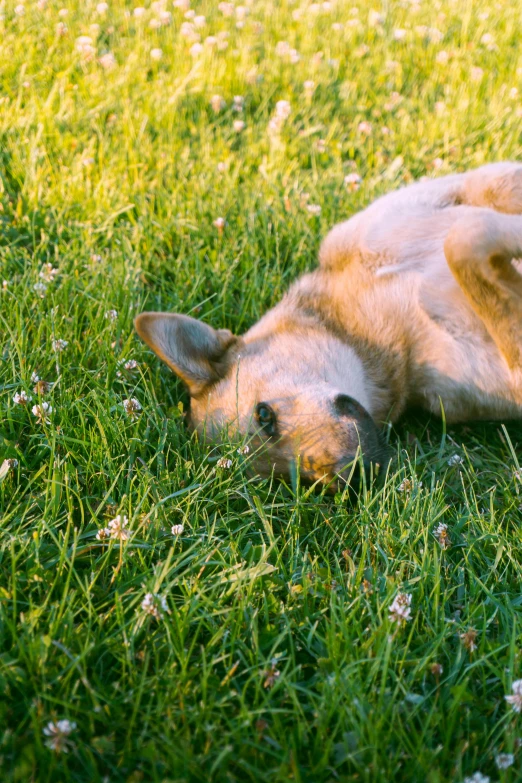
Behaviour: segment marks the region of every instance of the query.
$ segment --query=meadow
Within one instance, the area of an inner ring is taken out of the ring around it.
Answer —
[[[180,311],[240,333],[277,301],[293,279],[316,263],[318,244],[328,229],[386,191],[414,180],[522,156],[521,0],[408,0],[401,2],[257,0],[245,3],[177,0],[136,7],[127,2],[13,0],[0,13],[0,780],[12,783],[163,783],[222,782],[371,783],[522,782],[521,582],[522,426],[507,421],[446,428],[444,422],[416,412],[385,434],[395,457],[383,484],[365,488],[355,506],[344,493],[333,496],[254,477],[234,442],[211,448],[189,434],[185,422],[188,399],[180,383],[135,336],[132,319],[143,309]]]

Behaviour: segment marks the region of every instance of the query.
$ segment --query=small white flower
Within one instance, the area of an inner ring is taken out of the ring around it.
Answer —
[[[67,25],[63,22],[59,22],[56,26],[56,31],[58,36],[63,36],[67,35],[68,31],[68,29]]]
[[[237,449],[237,453],[241,455],[246,455],[250,452],[250,448],[247,443],[246,445],[242,446]]]
[[[447,524],[440,523],[433,531],[435,537],[437,538],[438,542],[442,549],[446,549],[449,548],[451,542],[449,537]]]
[[[163,619],[163,613],[170,613],[167,602],[165,597],[154,593],[149,592],[145,596],[141,604],[142,611],[158,620]]]
[[[210,100],[210,104],[214,112],[217,113],[221,110],[226,107],[226,103],[222,97],[222,96],[218,94],[214,94]]]
[[[213,221],[213,225],[217,228],[221,234],[226,224],[226,220],[222,217],[218,217]]]
[[[76,723],[64,719],[56,722],[50,721],[43,730],[43,734],[48,738],[45,743],[47,747],[58,753],[63,752],[68,753],[70,742],[69,737],[76,728]]]
[[[103,15],[107,12],[108,8],[109,8],[108,3],[104,2],[101,2],[97,4],[96,8],[97,12],[99,15]]]
[[[398,593],[389,608],[389,616],[391,621],[401,624],[407,621],[411,620],[411,603],[412,595],[410,594]]]
[[[206,17],[203,15],[197,15],[193,17],[193,22],[196,28],[201,28],[205,26],[206,24]]]
[[[40,382],[40,378],[39,376],[34,370],[31,376],[31,383],[38,383],[39,380]]]
[[[344,177],[344,183],[350,191],[355,191],[359,189],[361,184],[362,180],[361,176],[356,172],[352,172]]]
[[[58,273],[59,275],[59,270],[49,263],[44,264],[39,273],[39,277],[43,280],[48,283],[52,282]]]
[[[86,168],[91,166],[95,163],[95,159],[91,156],[87,156],[82,158],[81,163]]]
[[[311,98],[315,90],[315,82],[312,80],[306,80],[303,85],[304,90],[306,98]]]
[[[140,18],[144,16],[147,10],[143,7],[135,7],[133,11],[133,13],[134,17],[139,19]]]
[[[191,46],[189,51],[192,57],[196,57],[198,56],[203,52],[204,48],[202,44],[198,42],[196,42]]]
[[[0,466],[0,478],[5,477],[9,471],[14,469],[18,466],[19,462],[16,458],[8,458],[3,460],[2,464]]]
[[[483,69],[477,66],[473,66],[475,67],[472,67],[470,73],[472,80],[476,82],[480,82],[482,79],[484,75],[484,73]]]
[[[316,204],[308,204],[306,208],[307,208],[308,213],[314,216],[317,216],[321,214],[321,206]]]
[[[368,15],[368,25],[371,27],[375,27],[380,26],[384,24],[385,18],[383,14],[377,10],[371,9]]]
[[[224,16],[229,17],[234,16],[235,8],[232,2],[221,2],[218,4],[218,8]]]
[[[123,406],[126,414],[131,418],[135,418],[142,410],[142,406],[136,398],[129,399],[125,399],[123,402]]]
[[[33,288],[39,297],[44,298],[45,295],[48,287],[46,283],[42,282],[38,282],[34,284]]]
[[[229,470],[232,466],[232,464],[233,464],[231,459],[225,457],[221,457],[217,462],[217,467],[225,470]]]
[[[105,318],[111,321],[115,321],[117,319],[118,315],[118,314],[117,310],[113,309],[109,310],[105,313]]]
[[[68,345],[68,341],[61,339],[56,339],[52,341],[52,347],[55,352],[60,352],[64,350],[67,346]]]
[[[449,55],[446,51],[442,50],[437,53],[436,58],[435,58],[437,63],[440,64],[444,65],[448,63],[449,61]]]
[[[75,42],[75,46],[76,50],[85,61],[89,61],[92,60],[96,52],[96,50],[93,44],[92,39],[88,36],[79,36]]]
[[[463,459],[460,455],[456,454],[454,454],[448,459],[447,464],[450,466],[454,466],[458,465],[463,464],[464,460]]]
[[[517,680],[512,683],[512,695],[505,696],[505,700],[509,703],[514,711],[518,713],[522,712],[522,678],[521,680]]]
[[[68,14],[69,13],[67,8],[63,8],[58,11],[58,16],[62,18],[66,17]]]
[[[100,64],[105,70],[109,70],[113,69],[116,65],[116,58],[112,52],[107,52],[100,56],[98,60]]]
[[[246,126],[245,122],[242,120],[235,120],[233,123],[233,128],[236,133],[241,133],[244,129]]]
[[[96,535],[96,539],[100,541],[104,541],[110,538],[111,534],[111,530],[108,528],[103,528],[98,531]]]
[[[23,16],[25,13],[25,6],[22,4],[18,4],[14,9],[14,13],[19,16]]]
[[[18,405],[25,405],[32,400],[31,396],[27,394],[25,390],[21,390],[21,391],[14,394],[13,398],[13,402]]]
[[[363,121],[359,123],[358,128],[359,133],[360,133],[364,135],[369,135],[371,134],[373,129],[371,123],[366,121]]]
[[[190,6],[190,0],[174,0],[173,5],[175,7],[183,11],[189,10]]]
[[[163,56],[163,51],[159,48],[153,48],[150,52],[150,56],[152,60],[157,61],[161,60]]]
[[[514,764],[515,759],[513,754],[509,753],[500,753],[495,758],[495,762],[499,770],[503,770],[507,769]]]
[[[184,530],[184,525],[182,524],[176,524],[172,526],[171,531],[172,535],[174,536],[178,536],[183,534]]]
[[[130,535],[130,531],[126,529],[128,522],[127,516],[123,515],[118,515],[108,523],[108,527],[105,529],[109,531],[110,538],[116,540],[125,541],[129,539]]]
[[[39,423],[43,423],[50,424],[50,419],[46,416],[51,413],[52,413],[53,409],[51,405],[45,401],[40,404],[35,404],[32,408],[32,412],[34,416],[38,419]]]
[[[275,115],[283,120],[285,120],[290,116],[291,112],[291,103],[287,100],[278,100],[275,107]]]
[[[393,36],[396,41],[401,41],[405,39],[406,37],[407,31],[404,29],[400,28],[396,28],[393,32]]]
[[[3,280],[2,287],[3,291],[9,290],[8,289],[9,283],[7,280]]]
[[[135,360],[132,359],[127,361],[123,361],[123,366],[125,370],[131,372],[139,368],[139,363]]]
[[[481,772],[477,771],[472,776],[464,778],[464,783],[490,783],[490,778],[482,774]]]

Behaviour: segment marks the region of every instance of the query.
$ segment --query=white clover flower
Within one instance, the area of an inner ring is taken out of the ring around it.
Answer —
[[[357,191],[360,187],[362,180],[361,176],[357,172],[353,172],[348,174],[344,178],[344,183],[350,191]]]
[[[512,683],[512,694],[505,696],[505,700],[510,704],[513,710],[517,713],[522,712],[522,678],[521,680],[517,680]]]
[[[13,402],[18,405],[25,405],[32,400],[31,396],[27,394],[25,390],[21,390],[21,391],[14,394],[13,398]]]
[[[135,7],[133,11],[133,16],[138,19],[144,16],[147,10],[143,7]]]
[[[126,529],[128,522],[128,518],[124,515],[118,515],[108,523],[108,527],[105,529],[109,531],[110,538],[114,540],[127,541],[130,537],[130,531]]]
[[[221,110],[226,107],[226,103],[220,94],[216,94],[211,97],[210,102],[211,107],[214,112],[217,113]]]
[[[232,2],[220,2],[218,5],[218,9],[224,16],[229,17],[234,16],[235,8]]]
[[[10,470],[14,470],[18,466],[19,462],[16,458],[5,458],[0,466],[0,479],[4,478]]]
[[[56,26],[56,31],[58,36],[63,36],[67,35],[68,31],[68,29],[67,25],[63,22],[59,22]]]
[[[359,133],[360,133],[364,135],[369,135],[371,134],[373,130],[371,122],[363,121],[359,123],[358,128]]]
[[[182,524],[176,524],[172,526],[171,531],[172,535],[174,536],[178,536],[183,534],[184,530],[184,525]]]
[[[206,25],[206,17],[203,15],[195,15],[193,19],[193,24],[194,22],[195,27],[200,29]]]
[[[235,95],[233,99],[233,110],[237,112],[242,112],[244,108],[244,97],[241,95]]]
[[[241,133],[244,129],[246,126],[245,122],[242,120],[235,120],[233,123],[233,128],[236,133]]]
[[[454,466],[458,465],[463,464],[464,460],[463,459],[460,455],[456,454],[454,454],[447,460],[447,464],[450,466]]]
[[[321,214],[321,206],[316,204],[309,204],[308,203],[307,208],[308,213],[314,216],[317,216]]]
[[[163,613],[170,613],[167,602],[165,597],[158,594],[149,592],[145,596],[141,604],[142,611],[158,620],[163,619]]]
[[[410,594],[398,593],[389,608],[389,617],[391,621],[400,624],[411,620],[411,603],[412,595]]]
[[[88,36],[79,36],[75,42],[75,49],[86,62],[92,60],[96,52],[96,50],[93,44],[92,39]]]
[[[114,54],[111,52],[107,52],[99,57],[98,61],[102,67],[106,70],[110,70],[115,67],[117,63]]]
[[[290,54],[291,48],[287,41],[278,41],[275,48],[275,54],[280,57],[285,57]]]
[[[60,352],[64,350],[67,346],[68,345],[68,341],[61,339],[56,339],[52,341],[52,347],[55,352]]]
[[[47,284],[43,282],[38,282],[34,284],[33,288],[39,297],[44,298],[45,295],[47,291]]]
[[[160,10],[159,13],[159,20],[163,26],[167,26],[171,24],[172,20],[172,15],[169,11],[165,10]]]
[[[508,753],[500,753],[495,758],[495,762],[499,770],[503,770],[507,769],[514,764],[515,759],[514,754]]]
[[[115,321],[117,319],[118,315],[118,311],[114,309],[110,309],[112,310],[108,310],[105,314],[105,318],[111,321]]]
[[[50,404],[46,402],[42,402],[41,404],[35,404],[32,408],[32,412],[34,416],[38,419],[39,423],[43,423],[50,424],[50,419],[46,416],[52,413],[53,409]]]
[[[70,744],[69,737],[76,728],[76,723],[64,719],[56,722],[50,721],[43,729],[43,734],[48,738],[45,743],[47,747],[58,753],[63,752],[68,753]]]
[[[48,283],[52,282],[58,273],[59,275],[59,270],[53,266],[51,262],[44,264],[39,273],[39,277]]]
[[[446,523],[441,523],[434,529],[433,533],[442,549],[448,549],[451,543],[448,532],[448,527]]]
[[[31,375],[31,383],[37,383],[41,380],[40,379],[39,375],[35,372],[33,370],[33,373]]]
[[[470,75],[472,80],[476,82],[480,82],[483,79],[484,73],[483,69],[477,66],[475,66],[471,68]]]
[[[375,27],[380,26],[384,24],[385,18],[383,14],[375,9],[371,9],[368,14],[368,25],[371,27]]]
[[[22,4],[17,4],[14,9],[14,13],[18,16],[23,16],[25,13],[25,6]]]
[[[437,53],[437,54],[435,59],[438,64],[446,65],[449,61],[449,55],[446,51],[442,50]]]
[[[464,783],[490,783],[490,778],[482,774],[481,772],[477,771],[472,776],[464,778]]]
[[[7,291],[8,289],[9,283],[7,280],[3,280],[2,285],[2,289],[3,291]]]
[[[95,162],[94,158],[90,156],[87,156],[82,158],[81,163],[84,167],[88,167],[92,166]]]
[[[396,28],[393,32],[393,36],[396,41],[401,41],[405,39],[407,34],[407,30],[400,28]]]
[[[250,452],[250,448],[247,443],[246,445],[242,446],[237,449],[237,453],[241,455],[246,455]]]
[[[218,217],[213,221],[213,225],[217,228],[221,234],[226,224],[226,220],[222,217]]]
[[[195,10],[189,8],[184,15],[186,19],[189,19],[193,20],[195,18],[196,14]]]
[[[123,360],[123,366],[125,370],[131,372],[139,368],[139,364],[136,360],[132,359],[127,361]]]
[[[109,7],[107,2],[101,2],[97,4],[96,9],[96,10],[99,15],[103,15],[107,12]]]
[[[480,43],[490,50],[494,50],[496,48],[495,39],[491,33],[484,33],[480,39]]]
[[[217,467],[221,469],[228,470],[232,467],[233,463],[231,459],[225,457],[221,457],[217,462]]]
[[[106,527],[108,528],[103,528],[99,530],[96,534],[96,539],[100,541],[105,541],[111,537],[111,532],[110,528]]]
[[[287,100],[278,100],[275,107],[275,115],[283,120],[285,120],[290,116],[291,112],[291,103]]]
[[[204,44],[209,47],[213,47],[217,45],[218,43],[218,39],[214,36],[212,35],[205,37]]]
[[[204,50],[204,48],[202,44],[198,42],[196,42],[191,46],[189,51],[191,56],[194,57],[198,57]]]
[[[175,7],[183,11],[189,10],[190,6],[190,0],[174,0],[173,5]]]
[[[194,26],[191,22],[183,22],[180,28],[180,35],[184,37],[191,43],[199,42],[201,36],[196,30]]]
[[[153,48],[150,52],[150,56],[152,60],[157,61],[161,60],[163,56],[163,51],[159,48]]]
[[[142,409],[142,406],[136,398],[132,398],[130,399],[126,399],[123,401],[123,405],[125,412],[130,418],[134,418],[138,416]]]
[[[58,11],[58,16],[62,18],[66,17],[67,16],[69,12],[67,8],[63,8]]]

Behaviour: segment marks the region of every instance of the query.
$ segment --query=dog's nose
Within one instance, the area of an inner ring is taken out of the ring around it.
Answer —
[[[336,414],[340,416],[344,416],[352,418],[358,418],[365,415],[368,415],[364,407],[353,398],[344,394],[338,394],[333,401],[333,407]]]

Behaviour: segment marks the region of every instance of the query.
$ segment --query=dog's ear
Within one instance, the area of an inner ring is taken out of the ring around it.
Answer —
[[[215,382],[224,376],[231,359],[230,349],[238,345],[239,339],[226,329],[216,330],[203,322],[184,315],[169,313],[144,312],[137,316],[134,323],[137,332],[144,341],[187,385],[192,396],[198,396],[208,384]]]

